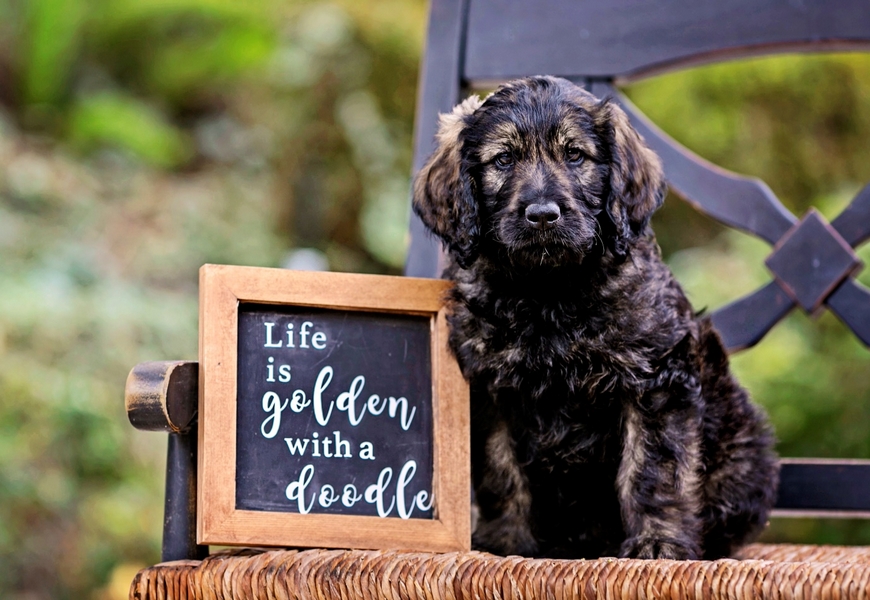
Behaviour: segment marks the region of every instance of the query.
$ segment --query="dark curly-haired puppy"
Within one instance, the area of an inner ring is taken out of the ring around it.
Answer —
[[[771,433],[762,414],[731,375],[723,345],[708,319],[697,316],[662,259],[648,223],[666,190],[659,159],[645,145],[616,104],[598,99],[562,78],[536,77],[507,83],[484,101],[473,96],[442,117],[436,151],[415,179],[414,210],[450,251],[445,276],[457,282],[451,297],[450,344],[472,389],[472,469],[479,515],[473,543],[479,548],[503,554],[570,557],[711,558],[726,556],[763,529],[774,500],[778,474]]]

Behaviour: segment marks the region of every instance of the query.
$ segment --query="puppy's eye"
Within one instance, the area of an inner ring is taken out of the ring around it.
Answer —
[[[509,152],[502,152],[495,157],[494,161],[496,166],[501,169],[506,169],[512,166],[514,162],[513,154]]]
[[[585,158],[584,153],[578,147],[574,146],[567,146],[565,150],[565,156],[567,161],[573,163],[582,163]]]

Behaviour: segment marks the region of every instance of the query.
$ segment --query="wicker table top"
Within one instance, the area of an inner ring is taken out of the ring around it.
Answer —
[[[272,599],[416,599],[435,600],[459,598],[503,599],[512,598],[624,598],[631,599],[676,598],[725,598],[742,599],[771,598],[870,598],[870,547],[803,546],[754,544],[744,549],[739,558],[710,561],[637,560],[606,558],[591,560],[563,560],[499,557],[479,552],[436,554],[393,551],[325,550],[236,550],[217,553],[201,561],[180,561],[162,564],[142,570],[131,585],[130,599]]]

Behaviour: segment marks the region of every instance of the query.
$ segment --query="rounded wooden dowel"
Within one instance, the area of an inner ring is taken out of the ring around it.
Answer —
[[[133,368],[127,378],[125,389],[125,401],[128,418],[133,426],[141,430],[181,433],[188,431],[196,420],[198,387],[198,361],[153,361],[140,363]]]

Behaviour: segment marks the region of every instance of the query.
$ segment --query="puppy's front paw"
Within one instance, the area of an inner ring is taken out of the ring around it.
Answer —
[[[700,551],[697,546],[672,539],[666,539],[647,536],[639,536],[625,540],[620,550],[620,557],[628,558],[653,559],[692,560],[700,557]]]
[[[527,526],[508,523],[500,519],[495,521],[480,523],[472,536],[472,548],[501,555],[517,555],[531,557],[536,556],[538,549],[537,544]]]

